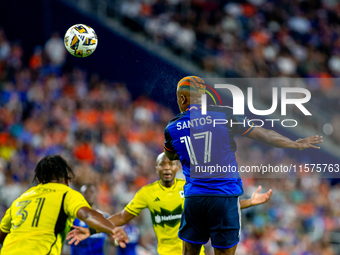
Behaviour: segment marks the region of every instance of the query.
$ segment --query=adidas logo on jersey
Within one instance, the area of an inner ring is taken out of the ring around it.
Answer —
[[[160,201],[160,200],[157,196],[156,199],[155,198],[154,202]]]

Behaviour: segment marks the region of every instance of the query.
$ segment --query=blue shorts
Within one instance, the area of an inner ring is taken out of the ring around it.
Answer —
[[[184,210],[181,219],[181,223],[178,235],[180,239],[189,243],[198,244],[204,244],[208,242],[210,237],[212,246],[216,248],[227,249],[233,247],[239,242],[241,223],[241,215],[240,210],[239,197],[202,196],[185,197]]]

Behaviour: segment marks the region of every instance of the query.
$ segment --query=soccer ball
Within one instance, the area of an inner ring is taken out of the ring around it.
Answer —
[[[70,53],[74,56],[79,57],[86,57],[92,54],[95,50],[98,44],[98,38],[94,30],[90,27],[86,25],[82,24],[78,24],[71,26],[67,31],[64,37],[64,44],[69,53]]]

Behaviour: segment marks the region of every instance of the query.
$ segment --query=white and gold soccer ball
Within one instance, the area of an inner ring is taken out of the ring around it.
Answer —
[[[86,57],[92,54],[95,50],[98,44],[98,38],[94,30],[90,27],[86,25],[82,24],[78,24],[71,26],[67,31],[64,37],[64,44],[69,53],[77,57]]]

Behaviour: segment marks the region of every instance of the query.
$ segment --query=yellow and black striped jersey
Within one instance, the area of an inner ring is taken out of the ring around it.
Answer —
[[[160,255],[181,255],[183,252],[183,241],[179,239],[178,234],[184,203],[184,193],[183,188],[186,180],[176,178],[173,186],[167,188],[162,185],[160,180],[145,186],[138,191],[133,199],[125,208],[126,211],[137,217],[144,208],[149,208],[154,229],[158,240],[158,245],[157,250]],[[201,255],[205,253],[202,247]]]
[[[1,251],[1,255],[15,255],[19,254],[24,255],[39,255],[43,254],[60,255],[62,246],[67,234],[70,229],[75,218],[78,210],[83,207],[90,207],[84,197],[79,193],[66,185],[58,183],[48,183],[46,184],[40,184],[31,188],[14,201],[11,206],[7,211],[1,222],[0,228],[2,232],[8,233],[4,241],[3,247]]]

